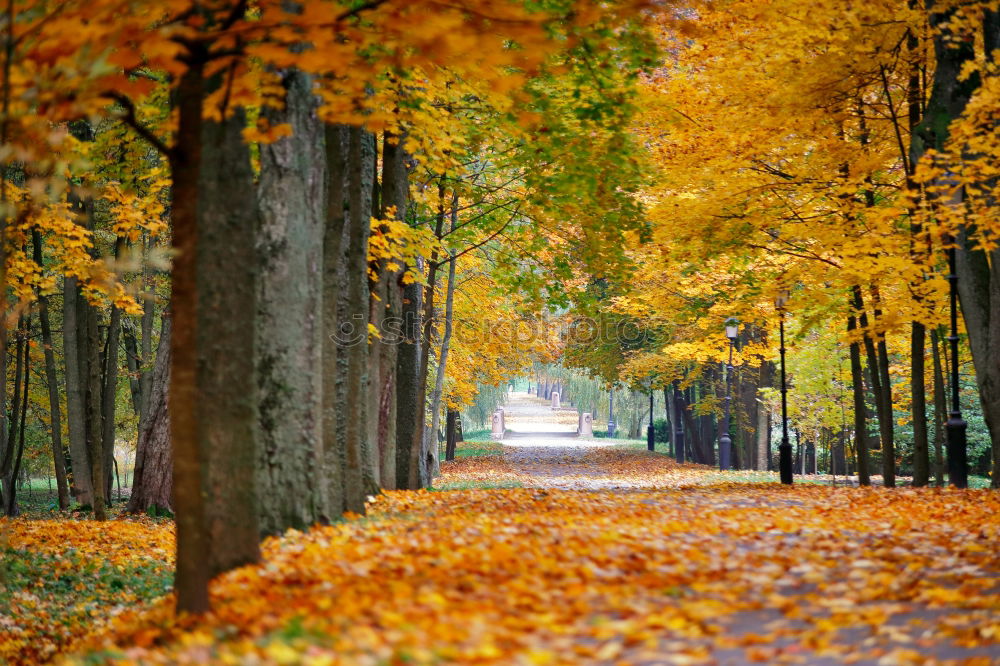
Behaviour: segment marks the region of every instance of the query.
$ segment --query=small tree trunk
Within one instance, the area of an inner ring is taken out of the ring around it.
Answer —
[[[913,322],[911,326],[911,377],[912,415],[914,432],[913,449],[913,486],[927,486],[929,479],[929,466],[928,433],[926,411],[925,341],[925,328],[921,322]]]
[[[48,390],[53,461],[55,473],[59,508],[65,511],[69,506],[69,496],[65,463],[66,457],[63,450],[61,426],[61,411],[59,395],[59,387],[48,308],[49,304],[48,297],[39,290],[37,296],[45,363],[46,382]],[[32,229],[32,239],[35,263],[42,266],[42,242],[41,235],[37,229]]]
[[[440,405],[442,397],[453,324],[453,319],[456,265],[455,253],[451,251],[451,257],[448,262],[449,267],[446,297],[444,330],[440,348],[434,389],[431,398],[431,415],[432,419],[430,440],[430,446],[433,457],[431,476],[440,476],[439,447],[437,441],[440,418]],[[456,230],[458,223],[458,195],[457,190],[452,196],[451,221],[451,231]]]
[[[934,384],[933,389],[933,395],[935,416],[934,425],[934,472],[936,485],[940,487],[944,486],[944,462],[943,451],[945,443],[945,426],[948,416],[945,381],[944,377],[940,342],[941,336],[939,329],[932,329],[931,334]]]
[[[64,282],[64,318],[63,325],[68,427],[70,444],[70,457],[72,465],[72,489],[77,502],[82,505],[92,505],[91,465],[87,449],[84,398],[84,374],[80,371],[84,366],[84,350],[80,347],[81,330],[85,324],[79,315],[84,311],[79,302],[82,298],[79,292],[76,277],[65,277]]]
[[[170,349],[171,328],[170,317],[165,314],[162,319],[160,339],[155,366],[151,376],[151,396],[140,422],[132,489],[126,512],[133,513],[173,511],[172,486],[173,481],[168,398],[170,379]]]
[[[111,472],[115,464],[114,454],[116,429],[116,402],[119,367],[119,341],[121,326],[121,310],[112,304],[104,357],[101,400],[102,445],[105,468],[108,481],[106,495],[109,500],[112,496],[111,481]],[[115,247],[115,256],[118,257],[125,240],[118,237]]]
[[[459,411],[452,409],[448,409],[446,419],[446,442],[445,461],[454,461],[457,447],[457,424],[460,419]]]
[[[104,432],[102,420],[103,408],[102,396],[103,392],[100,338],[98,321],[99,313],[96,308],[80,299],[80,317],[84,323],[82,330],[84,332],[85,368],[84,406],[85,410],[87,449],[92,468],[91,481],[93,493],[93,508],[95,519],[106,520],[108,477],[110,467],[107,463],[104,448]]]
[[[860,343],[853,339],[850,345],[850,357],[854,414],[855,444],[857,470],[860,485],[867,486],[871,485],[869,451],[867,426],[867,410],[865,399]],[[848,318],[847,330],[850,334],[858,329],[857,316],[852,312]]]

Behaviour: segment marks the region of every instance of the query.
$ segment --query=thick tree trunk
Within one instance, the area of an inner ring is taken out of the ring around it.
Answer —
[[[154,513],[173,512],[172,489],[173,478],[168,401],[171,356],[170,352],[171,320],[165,313],[162,319],[159,346],[150,384],[152,392],[139,424],[139,433],[131,494],[126,510],[130,513]]]
[[[349,127],[339,125],[326,125],[324,142],[327,176],[327,198],[323,237],[323,270],[322,293],[323,333],[322,346],[322,423],[323,451],[321,479],[327,522],[337,519],[345,511],[344,479],[345,457],[342,432],[342,412],[345,388],[342,356],[340,352],[341,330],[343,252],[346,223],[347,167]]]
[[[84,365],[84,403],[85,427],[88,457],[91,462],[91,483],[93,494],[93,508],[95,520],[106,520],[108,477],[110,469],[104,452],[103,405],[102,397],[103,391],[101,353],[98,310],[81,298],[77,301],[80,306],[81,331],[83,335]]]
[[[352,322],[352,339],[341,346],[340,352],[346,359],[345,401],[343,405],[343,438],[345,450],[344,486],[346,511],[362,514],[365,510],[365,501],[368,495],[377,491],[372,448],[367,438],[367,411],[369,295],[367,269],[372,197],[374,148],[372,135],[361,128],[351,128],[349,133],[348,196],[349,209],[345,247],[342,254],[346,279],[343,291],[345,298],[345,322]]]
[[[81,505],[92,506],[91,465],[87,450],[84,401],[84,378],[81,372],[83,351],[79,346],[81,322],[79,314],[83,311],[78,302],[83,298],[79,293],[76,277],[65,277],[64,282],[63,332],[68,424],[70,456],[72,468],[72,492],[77,502]]]
[[[400,341],[399,318],[402,313],[402,302],[401,271],[386,268],[380,275],[380,296],[384,294],[383,330],[384,342],[377,345],[379,352],[379,392],[377,446],[381,487],[388,489],[396,489],[397,479],[396,461],[397,381],[397,353]],[[407,158],[402,144],[403,138],[385,134],[383,145],[381,202],[382,206],[381,214],[384,219],[391,214],[398,220],[404,220],[409,203]]]
[[[214,85],[203,78],[207,55],[201,47],[192,47],[187,68],[177,87],[178,130],[170,161],[174,180],[170,198],[176,254],[173,271],[170,410],[171,444],[174,456],[174,501],[177,511],[177,571],[175,580],[179,610],[198,613],[208,610],[207,582],[214,574],[259,559],[259,540],[255,479],[257,414],[254,375],[254,322],[256,294],[255,240],[257,213],[249,151],[242,138],[246,116],[238,109],[223,121],[203,120],[203,102]]]
[[[415,281],[402,286],[402,341],[397,350],[396,393],[397,397],[396,442],[396,467],[397,489],[418,489],[424,486],[420,471],[420,444],[423,428],[423,403],[418,391],[419,371],[421,360],[422,330],[421,321],[423,288]]]
[[[257,317],[257,376],[260,442],[256,467],[259,498],[259,524],[262,534],[277,534],[289,528],[304,529],[328,516],[320,483],[322,452],[322,267],[324,196],[326,186],[324,126],[317,116],[311,77],[292,68],[281,76],[286,92],[285,109],[264,111],[271,124],[289,123],[294,134],[261,146],[259,196],[261,227],[257,247],[260,274]]]
[[[66,458],[62,442],[61,419],[61,411],[59,395],[59,386],[49,314],[49,299],[39,290],[37,296],[45,364],[45,372],[48,391],[53,464],[56,478],[58,502],[60,509],[64,510],[69,507],[69,494],[66,471]],[[33,229],[32,240],[35,263],[41,266],[43,262],[42,255],[42,239],[38,229]]]
[[[959,295],[968,336],[983,413],[992,441],[992,486],[1000,489],[1000,364],[996,363],[1000,355],[1000,267],[1000,250],[994,249],[988,254],[975,246],[965,228],[958,233],[956,257]],[[960,117],[981,83],[979,74],[963,76],[963,70],[977,59],[973,40],[957,39],[949,24],[956,9],[955,5],[934,0],[925,0],[934,37],[935,63],[933,85],[922,122],[912,136],[911,161],[915,163],[930,149],[942,150],[947,147],[950,123]],[[986,10],[983,16],[983,45],[987,60],[991,60],[1000,43],[1000,14],[995,10]]]

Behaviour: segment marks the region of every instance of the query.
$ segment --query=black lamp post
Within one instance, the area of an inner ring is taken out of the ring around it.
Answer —
[[[679,380],[673,381],[674,399],[674,413],[673,417],[674,427],[674,434],[673,438],[675,455],[677,463],[683,464],[685,461],[685,434],[683,428],[683,397],[679,387]]]
[[[785,309],[789,296],[788,290],[781,290],[775,300],[775,304],[780,316],[779,320],[781,372],[782,422],[782,439],[779,448],[779,471],[781,483],[786,484],[793,484],[792,447],[789,440],[788,431],[786,370],[785,356],[784,319]]]
[[[655,451],[655,435],[653,422],[654,398],[652,382],[652,378],[648,379],[649,401],[649,424],[647,430],[647,447],[648,451]]]
[[[951,329],[949,338],[951,353],[951,399],[952,405],[946,425],[946,442],[949,483],[958,488],[966,488],[968,484],[967,445],[967,423],[962,417],[959,398],[959,380],[957,310],[958,303],[956,261],[956,249],[953,238],[948,252],[949,268],[948,278],[950,290],[950,323]]]
[[[731,469],[731,455],[732,441],[730,432],[731,386],[731,378],[733,371],[733,353],[735,341],[738,337],[738,320],[731,318],[726,321],[725,329],[726,335],[729,340],[729,359],[726,368],[726,391],[723,421],[719,438],[719,468],[724,471]]]
[[[616,426],[613,415],[613,393],[614,389],[612,385],[609,392],[609,409],[608,432],[608,438],[613,438],[615,432]]]

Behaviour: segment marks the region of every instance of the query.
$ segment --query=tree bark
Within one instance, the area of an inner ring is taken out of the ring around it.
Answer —
[[[418,282],[413,281],[402,286],[402,341],[398,346],[397,354],[396,391],[397,414],[396,427],[396,468],[397,488],[414,490],[424,487],[420,472],[420,444],[423,427],[423,404],[418,392],[419,370],[421,361],[422,329],[421,322],[423,289]]]
[[[84,403],[85,427],[88,457],[91,463],[91,483],[93,495],[93,512],[96,520],[106,520],[106,515],[109,466],[106,459],[104,447],[103,410],[103,383],[99,326],[99,310],[81,298],[77,301],[80,308],[79,316],[85,324],[80,328],[83,334],[84,364]]]
[[[430,448],[433,458],[430,476],[440,476],[439,446],[437,442],[438,432],[440,424],[440,405],[443,393],[443,389],[453,325],[454,296],[455,290],[456,262],[455,253],[451,252],[451,256],[448,261],[449,267],[446,295],[444,330],[440,347],[434,388],[430,401],[431,417]],[[458,195],[457,190],[452,196],[451,219],[451,231],[454,232],[458,225]]]
[[[45,363],[45,371],[49,402],[51,438],[53,462],[56,479],[59,509],[66,510],[69,506],[69,495],[66,470],[66,456],[63,449],[61,425],[61,409],[59,395],[59,386],[49,314],[49,298],[39,290],[37,296]],[[32,238],[34,261],[39,266],[43,265],[41,233],[36,229],[32,229]]]
[[[81,322],[79,315],[82,310],[78,303],[82,298],[79,292],[76,277],[65,277],[64,282],[64,290],[63,327],[68,429],[72,470],[72,492],[79,505],[92,506],[91,465],[87,449],[84,402],[84,379],[81,369],[83,365],[83,351],[79,346]]]
[[[327,177],[327,199],[323,235],[323,262],[322,301],[323,323],[322,358],[322,422],[323,452],[321,477],[323,502],[327,514],[323,522],[329,522],[339,517],[345,510],[344,479],[345,459],[341,421],[345,387],[340,348],[342,297],[342,256],[346,226],[348,141],[349,128],[341,125],[326,125],[324,142]]]
[[[934,437],[934,471],[936,486],[944,487],[944,461],[943,452],[945,444],[945,426],[948,416],[945,380],[944,376],[940,341],[942,336],[939,329],[932,329],[931,334],[934,384],[933,393],[935,418]]]
[[[854,418],[856,463],[860,486],[871,486],[867,414],[861,355],[861,342],[852,339],[849,350],[851,370]],[[847,329],[849,333],[857,331],[858,327],[857,317],[853,309],[848,318]]]
[[[125,511],[131,513],[155,513],[173,512],[172,484],[173,480],[168,397],[170,381],[171,347],[171,319],[165,313],[162,319],[159,345],[155,365],[151,375],[151,395],[140,421],[134,474],[131,495]]]
[[[372,135],[363,129],[351,127],[349,134],[348,196],[349,208],[346,242],[342,256],[346,270],[346,283],[344,288],[346,321],[351,322],[354,335],[351,340],[341,345],[341,352],[346,358],[346,395],[343,407],[344,421],[343,434],[345,450],[344,486],[346,511],[364,514],[366,497],[377,490],[372,449],[367,438],[367,411],[369,295],[367,269],[372,199],[374,147]]]
[[[1000,249],[993,249],[988,255],[984,250],[975,248],[968,229],[961,229],[956,239],[957,248],[956,257],[959,296],[970,347],[982,409],[992,442],[992,487],[1000,489],[1000,365],[995,360],[1000,357],[1000,272]],[[957,39],[949,24],[956,10],[955,5],[934,0],[926,0],[929,22],[934,34],[935,68],[932,88],[923,120],[911,138],[911,161],[915,163],[930,149],[943,150],[947,147],[950,122],[960,117],[981,83],[979,74],[961,75],[966,66],[977,59],[973,40]],[[1000,14],[995,10],[985,10],[983,14],[983,46],[988,62],[1000,45]]]
[[[119,368],[119,342],[121,326],[121,310],[112,303],[111,307],[102,370],[101,411],[102,437],[102,445],[107,483],[106,496],[109,502],[112,495],[112,470],[115,465],[114,453],[116,429],[116,403]],[[119,256],[125,240],[118,237],[115,246],[115,258]]]
[[[289,123],[293,135],[261,146],[259,196],[261,227],[257,245],[259,275],[256,363],[260,443],[256,465],[259,496],[259,526],[262,534],[278,534],[289,528],[304,529],[328,516],[320,483],[322,451],[322,294],[323,204],[326,185],[324,128],[316,113],[317,102],[312,91],[312,77],[292,68],[281,75],[286,92],[284,110],[269,108],[264,113],[272,125]]]
[[[911,326],[911,377],[912,415],[914,431],[913,450],[913,486],[927,486],[929,479],[929,461],[928,434],[926,414],[925,334],[925,329],[922,323],[914,321]]]
[[[171,443],[174,455],[174,500],[177,511],[177,574],[178,610],[199,613],[208,610],[207,582],[212,575],[260,558],[255,479],[257,414],[254,378],[254,322],[256,293],[255,238],[257,213],[249,151],[242,138],[246,118],[239,108],[222,121],[203,119],[203,101],[217,85],[218,77],[206,81],[204,74],[208,53],[202,45],[191,45],[186,70],[177,87],[178,131],[171,155],[173,239],[177,253],[174,263],[171,304],[173,320],[170,408]]]
[[[402,302],[401,271],[385,266],[379,278],[380,284],[379,295],[384,297],[384,305],[382,333],[383,337],[378,345],[379,379],[378,428],[376,440],[379,459],[380,485],[386,489],[395,489],[397,482],[396,457],[397,383],[397,355],[400,341],[400,317],[402,313]],[[386,218],[391,214],[398,220],[404,220],[409,203],[407,157],[402,143],[404,138],[385,133],[383,139],[381,206],[381,217]]]

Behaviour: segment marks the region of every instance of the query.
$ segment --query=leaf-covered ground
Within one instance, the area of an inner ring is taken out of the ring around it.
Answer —
[[[368,664],[462,664],[885,663],[998,663],[1000,636],[1000,494],[986,490],[879,489],[741,482],[699,466],[679,466],[662,455],[553,436],[509,440],[504,447],[470,442],[456,462],[446,464],[436,487],[462,489],[388,493],[373,500],[367,517],[266,541],[262,564],[227,573],[213,583],[214,612],[205,618],[174,618],[170,596],[142,604],[148,584],[135,583],[122,600],[100,607],[91,625],[78,614],[72,618],[95,632],[81,641],[82,628],[72,630],[73,663]],[[49,560],[31,565],[52,568],[72,546],[81,559],[104,559],[143,580],[157,580],[149,569],[169,561],[169,526],[119,521],[100,527],[80,522],[48,536],[60,523],[9,522],[7,551],[46,553]],[[55,623],[6,615],[6,622],[22,623],[20,641],[39,637]],[[13,664],[36,663],[38,653],[6,651]]]

